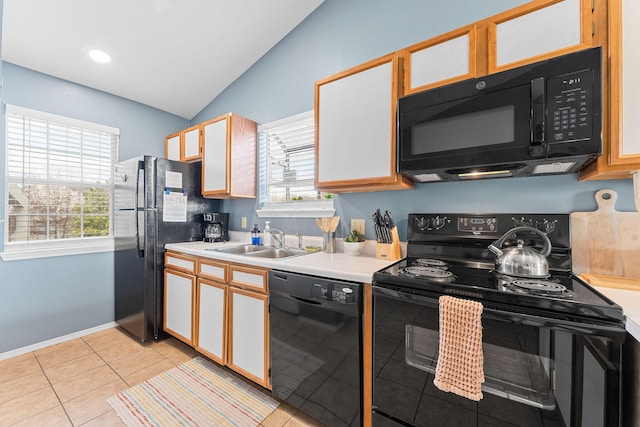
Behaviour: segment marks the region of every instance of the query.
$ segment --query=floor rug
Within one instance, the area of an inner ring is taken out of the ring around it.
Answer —
[[[279,403],[274,399],[203,358],[197,357],[116,395],[111,397],[107,401],[127,426],[252,426],[256,426],[278,407]]]

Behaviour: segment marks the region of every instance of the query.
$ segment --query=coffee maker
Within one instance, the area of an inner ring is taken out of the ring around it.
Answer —
[[[229,241],[228,225],[229,217],[229,213],[221,213],[215,212],[213,213],[204,213],[203,216],[206,224],[204,234],[204,242],[224,242]]]

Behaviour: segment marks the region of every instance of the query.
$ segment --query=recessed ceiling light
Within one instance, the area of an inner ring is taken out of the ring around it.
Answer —
[[[87,54],[88,54],[90,58],[97,62],[102,63],[109,63],[111,60],[111,56],[105,52],[101,50],[93,48],[87,50]]]

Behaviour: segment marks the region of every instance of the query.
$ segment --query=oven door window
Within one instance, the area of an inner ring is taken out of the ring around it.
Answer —
[[[522,343],[518,342],[516,346],[510,346],[499,344],[491,344],[484,342],[483,346],[485,382],[482,387],[483,393],[488,393],[538,408],[552,410],[556,407],[553,391],[552,374],[554,370],[553,361],[546,355],[528,353],[519,347]],[[438,332],[430,329],[412,325],[406,325],[405,348],[405,362],[409,365],[435,375],[435,369],[437,364],[439,340]],[[549,337],[540,337],[538,338],[548,343]],[[549,330],[540,330],[544,335],[549,335]]]
[[[441,159],[454,160],[460,157],[467,162],[458,161],[447,165],[452,167],[467,164],[472,157],[476,163],[482,158],[481,163],[496,163],[521,160],[528,157],[528,149],[531,139],[530,125],[531,109],[531,90],[529,84],[430,106],[402,112],[400,118],[400,143],[401,159],[406,161],[419,160],[424,162],[431,161],[436,166]]]
[[[477,402],[437,389],[433,383],[438,356],[439,338],[439,312],[437,299],[430,298],[430,304],[411,301],[415,296],[392,297],[378,294],[374,287],[374,381],[373,394],[374,412],[388,421],[394,418],[413,426],[447,425],[456,426],[493,426],[497,425],[558,426],[584,425],[617,425],[608,421],[610,416],[614,418],[619,396],[606,394],[618,380],[616,364],[607,362],[606,354],[607,342],[599,343],[600,349],[591,344],[595,339],[556,329],[553,325],[537,324],[518,314],[494,312],[485,308],[483,315],[483,345],[485,382],[482,387],[483,398]],[[594,369],[595,364],[602,368]]]

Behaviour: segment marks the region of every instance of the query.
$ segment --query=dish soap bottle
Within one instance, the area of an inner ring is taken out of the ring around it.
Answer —
[[[266,246],[272,246],[272,237],[270,231],[270,221],[265,221],[265,224],[263,236],[263,244]]]
[[[260,231],[257,224],[254,224],[254,228],[251,232],[251,241],[252,245],[261,245],[261,236]]]

